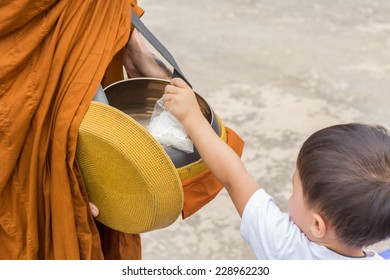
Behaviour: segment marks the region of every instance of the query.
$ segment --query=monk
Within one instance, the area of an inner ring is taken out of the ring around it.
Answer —
[[[158,63],[150,51],[146,50],[140,36],[131,26],[131,9],[141,16],[143,12],[135,0],[100,0],[90,1],[68,0],[64,1],[46,0],[3,0],[0,5],[0,197],[0,259],[141,259],[141,236],[117,232],[95,221],[93,215],[98,215],[98,209],[90,206],[85,186],[75,157],[78,129],[84,115],[100,84],[104,86],[123,78],[123,64],[131,77],[142,76],[169,78],[170,72]],[[184,182],[185,200],[184,218],[190,215],[216,196],[222,185],[206,170],[200,177]],[[228,138],[241,152],[242,144],[233,132],[229,132]],[[197,181],[204,186],[203,194],[199,190]]]

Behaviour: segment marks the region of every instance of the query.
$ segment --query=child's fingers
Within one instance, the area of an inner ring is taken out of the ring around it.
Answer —
[[[164,93],[167,94],[174,94],[178,92],[178,88],[175,86],[171,85],[167,85],[165,88],[165,89]]]
[[[164,94],[162,97],[163,102],[164,106],[166,103],[167,102],[170,100],[170,95],[168,94]]]
[[[174,78],[171,80],[171,84],[178,87],[183,88],[190,88],[189,86],[183,79],[179,78]]]

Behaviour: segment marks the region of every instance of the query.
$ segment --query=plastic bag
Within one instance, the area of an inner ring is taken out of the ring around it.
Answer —
[[[164,108],[162,98],[156,102],[151,118],[150,122],[147,129],[151,134],[161,145],[167,147],[171,147],[183,151],[187,153],[192,153],[194,150],[194,146],[192,141],[187,134],[182,124],[168,111]]]

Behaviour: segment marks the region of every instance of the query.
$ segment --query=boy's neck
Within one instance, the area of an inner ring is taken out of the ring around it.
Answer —
[[[339,242],[335,240],[328,240],[328,242],[316,242],[326,247],[330,250],[338,254],[348,257],[364,257],[367,255],[366,254],[362,248],[353,248],[347,247]]]
[[[332,248],[328,246],[325,246],[329,249],[337,253],[338,254],[348,257],[365,257],[366,255],[366,254],[363,249],[359,248],[355,249],[346,248],[342,248],[336,247],[338,248]]]
[[[315,242],[326,247],[330,250],[338,254],[348,257],[352,257],[357,258],[366,256],[366,254],[363,249],[364,248],[352,248],[347,246],[343,243],[339,241],[335,232],[332,228],[328,226],[326,233],[321,239],[313,240]]]

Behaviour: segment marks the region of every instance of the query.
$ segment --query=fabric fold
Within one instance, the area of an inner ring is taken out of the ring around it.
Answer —
[[[54,1],[36,0],[34,1],[3,1],[0,5],[0,14],[2,18],[0,25],[0,121],[0,242],[2,246],[0,253],[0,259],[104,259],[98,231],[90,212],[86,191],[75,160],[75,155],[78,127],[113,57],[125,46],[130,34],[130,8],[135,7],[138,13],[142,13],[134,1],[117,0],[113,1]]]

